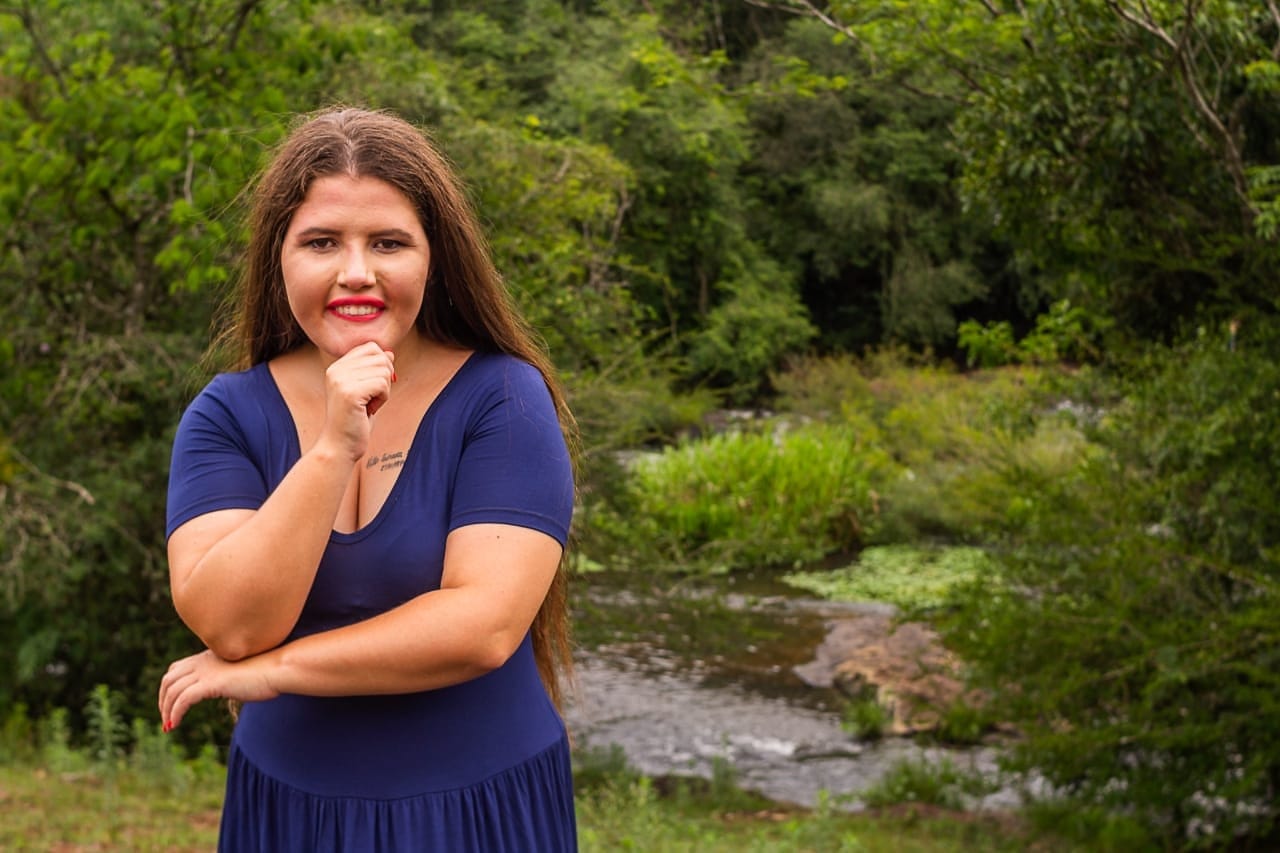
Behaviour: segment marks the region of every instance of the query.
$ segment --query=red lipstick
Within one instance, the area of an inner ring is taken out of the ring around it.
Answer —
[[[342,297],[331,301],[326,304],[326,311],[339,317],[344,320],[355,322],[367,322],[379,317],[385,308],[385,303],[378,299],[366,297]]]

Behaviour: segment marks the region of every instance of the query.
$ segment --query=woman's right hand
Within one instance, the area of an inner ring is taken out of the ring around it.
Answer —
[[[356,346],[327,367],[325,381],[326,407],[325,421],[319,442],[330,441],[333,447],[354,461],[364,456],[367,451],[371,427],[370,419],[389,398],[392,384],[395,380],[393,352],[382,349],[377,343],[369,342]]]
[[[263,701],[275,698],[280,694],[272,685],[270,677],[274,663],[271,655],[260,655],[235,663],[222,660],[211,651],[206,651],[172,662],[161,681],[158,703],[164,731],[168,732],[178,725],[193,705],[210,698],[224,698],[244,702]]]

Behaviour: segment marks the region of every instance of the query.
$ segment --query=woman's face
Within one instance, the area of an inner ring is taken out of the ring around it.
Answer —
[[[384,349],[399,350],[412,345],[430,266],[430,246],[411,201],[395,187],[377,178],[340,175],[316,178],[293,216],[284,239],[280,260],[289,307],[308,338],[331,362],[356,346],[373,340]]]

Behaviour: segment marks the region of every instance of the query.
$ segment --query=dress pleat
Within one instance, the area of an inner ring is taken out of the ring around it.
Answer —
[[[433,851],[456,853],[569,853],[577,848],[568,742],[562,741],[521,763],[472,786],[389,800],[314,795],[272,778],[259,770],[242,751],[233,748],[228,763],[228,780],[218,850],[228,853],[321,853],[325,851],[357,851],[361,853],[401,853]]]

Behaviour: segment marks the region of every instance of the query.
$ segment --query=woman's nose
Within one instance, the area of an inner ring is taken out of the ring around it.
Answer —
[[[344,253],[342,268],[339,274],[338,284],[350,288],[357,289],[367,287],[373,284],[373,277],[367,257],[363,251],[354,249]]]

